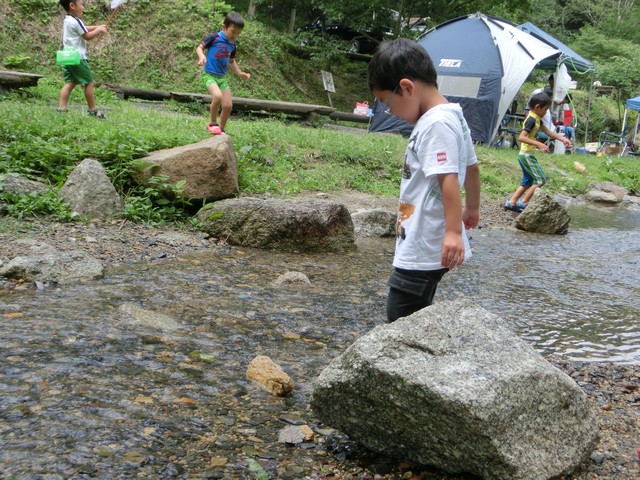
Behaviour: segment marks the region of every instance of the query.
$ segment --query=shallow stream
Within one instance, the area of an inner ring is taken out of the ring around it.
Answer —
[[[247,472],[252,458],[259,458],[272,478],[303,478],[313,474],[322,450],[289,449],[276,441],[284,420],[314,419],[307,409],[311,383],[328,362],[383,319],[387,278],[392,258],[392,239],[360,241],[358,251],[345,255],[283,254],[233,247],[161,264],[138,264],[109,271],[103,280],[45,290],[13,292],[0,291],[0,478],[173,478],[184,475],[229,476],[228,471]],[[435,301],[464,295],[503,318],[539,352],[590,361],[610,361],[640,364],[640,322],[638,316],[640,293],[640,211],[575,207],[570,232],[563,236],[534,235],[511,230],[479,230],[472,232],[473,259],[461,269],[445,276]],[[295,394],[287,399],[273,398],[245,380],[246,365],[257,354],[267,354],[286,369],[296,384]],[[304,272],[313,284],[275,287],[274,280],[287,270]],[[165,316],[134,321],[125,312],[139,309],[154,311]],[[285,455],[287,465],[275,461]]]

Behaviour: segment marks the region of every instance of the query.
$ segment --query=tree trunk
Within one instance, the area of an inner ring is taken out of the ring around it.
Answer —
[[[255,18],[256,12],[256,6],[254,2],[252,1],[250,1],[248,9],[248,17],[251,19]]]
[[[296,9],[294,6],[291,10],[290,15],[290,19],[289,24],[288,33],[291,34],[294,32],[296,17]]]

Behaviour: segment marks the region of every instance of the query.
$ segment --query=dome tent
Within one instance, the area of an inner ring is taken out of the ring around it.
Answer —
[[[470,128],[473,142],[491,143],[508,108],[531,71],[544,59],[560,57],[562,51],[520,29],[507,20],[479,13],[450,20],[429,30],[418,42],[428,52],[434,63],[438,76],[438,85],[441,92],[449,101],[460,104]],[[384,122],[379,122],[380,127],[376,130],[384,130]]]

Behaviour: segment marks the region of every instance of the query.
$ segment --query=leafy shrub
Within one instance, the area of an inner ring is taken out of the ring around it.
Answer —
[[[26,64],[32,59],[28,55],[20,54],[15,55],[9,55],[4,59],[3,64],[6,68],[22,68],[26,66]]]
[[[20,220],[29,217],[50,216],[57,221],[67,221],[71,220],[71,211],[67,204],[58,196],[56,191],[52,190],[48,190],[43,193],[20,194],[16,193],[0,193],[0,203],[5,203],[7,206],[7,214]]]

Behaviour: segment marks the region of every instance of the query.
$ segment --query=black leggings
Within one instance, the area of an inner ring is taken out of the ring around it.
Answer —
[[[408,270],[394,268],[389,278],[388,283],[390,288],[387,301],[387,323],[393,322],[399,318],[407,316],[432,304],[435,293],[439,282],[448,269],[443,269],[426,271]]]

